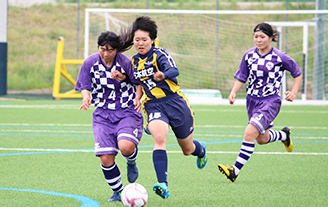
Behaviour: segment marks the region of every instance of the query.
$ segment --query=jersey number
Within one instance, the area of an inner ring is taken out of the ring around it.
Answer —
[[[115,100],[115,92],[116,91],[112,90],[108,98],[109,99]]]
[[[156,83],[155,83],[150,79],[145,80],[144,82],[148,87],[149,91],[150,90],[155,87],[156,87]]]

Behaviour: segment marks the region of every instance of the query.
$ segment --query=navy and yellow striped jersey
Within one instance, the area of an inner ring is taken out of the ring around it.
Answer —
[[[179,91],[180,87],[176,78],[179,74],[178,69],[173,59],[165,48],[152,47],[149,52],[145,55],[140,55],[139,53],[133,56],[132,60],[132,64],[135,78],[140,84],[146,97],[146,101],[158,99],[162,98],[175,93]],[[158,70],[164,73],[165,77],[162,81],[154,81],[153,76]]]

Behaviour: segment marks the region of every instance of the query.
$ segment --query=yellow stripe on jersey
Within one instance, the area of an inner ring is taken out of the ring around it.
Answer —
[[[158,67],[157,63],[156,59],[157,61],[157,55],[155,52],[153,55],[153,62],[152,63],[154,67],[155,67],[157,71],[160,71]]]
[[[165,97],[166,95],[161,88],[156,87],[150,90],[151,94],[157,98],[157,99]]]
[[[165,79],[165,81],[168,85],[170,87],[171,91],[175,92],[174,93],[179,91],[180,87],[181,86],[179,86],[174,82],[168,79]]]
[[[194,120],[194,113],[191,107],[189,102],[184,94],[179,91],[177,91],[177,94],[181,96],[186,102],[188,106],[189,110],[190,108],[191,115],[193,118]],[[194,121],[193,126],[195,129],[195,123]]]
[[[145,65],[145,63],[148,58],[147,56],[145,59],[142,59],[139,57],[138,67],[137,70],[141,70],[145,68],[144,63]]]

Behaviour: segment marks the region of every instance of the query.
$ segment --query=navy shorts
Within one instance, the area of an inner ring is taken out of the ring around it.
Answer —
[[[119,151],[117,142],[121,139],[125,139],[130,141],[138,145],[141,139],[143,132],[143,119],[142,114],[137,112],[132,108],[113,110],[105,109],[101,108],[97,108],[93,113],[93,123],[92,123],[94,135],[95,147],[95,155],[97,156],[107,154],[114,154],[116,155]]]
[[[261,134],[264,134],[266,130],[273,127],[274,126],[273,122],[274,120],[277,116],[280,110],[281,106],[281,97],[278,95],[274,95],[267,97],[263,98],[253,97],[247,94],[246,103],[249,122],[251,124],[252,124],[257,127],[257,128]]]
[[[166,97],[150,101],[145,103],[144,106],[146,118],[148,123],[154,120],[161,120],[165,122],[170,125],[176,137],[182,139],[186,138],[193,132],[194,128],[194,113],[187,99],[183,94],[179,92],[178,94],[174,94]]]

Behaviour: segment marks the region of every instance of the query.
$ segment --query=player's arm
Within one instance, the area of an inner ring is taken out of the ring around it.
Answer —
[[[297,94],[299,88],[302,80],[302,74],[297,77],[295,78],[294,79],[293,87],[291,91],[286,91],[285,93],[286,95],[285,100],[290,101],[292,102],[295,98]]]
[[[240,89],[241,89],[244,84],[244,83],[238,80],[236,80],[230,94],[228,98],[231,105],[234,104],[236,96],[236,95]]]
[[[81,91],[82,99],[83,97],[82,104],[79,109],[79,110],[84,109],[85,111],[88,110],[89,106],[90,108],[91,100],[90,98],[91,92],[85,89]]]
[[[117,70],[116,70],[112,72],[111,75],[113,79],[120,81],[124,81],[125,80],[127,76],[119,71]]]
[[[179,71],[173,59],[166,50],[162,52],[164,53],[160,53],[156,61],[157,61],[160,68],[160,71],[157,71],[153,76],[154,80],[156,81],[160,81],[164,79],[171,79],[176,77],[179,75]],[[164,55],[165,54],[167,55]]]
[[[141,85],[137,85],[136,88],[137,88],[136,95],[135,99],[134,100],[135,110],[136,108],[137,112],[141,113],[141,101],[140,101],[143,95],[142,87]]]

